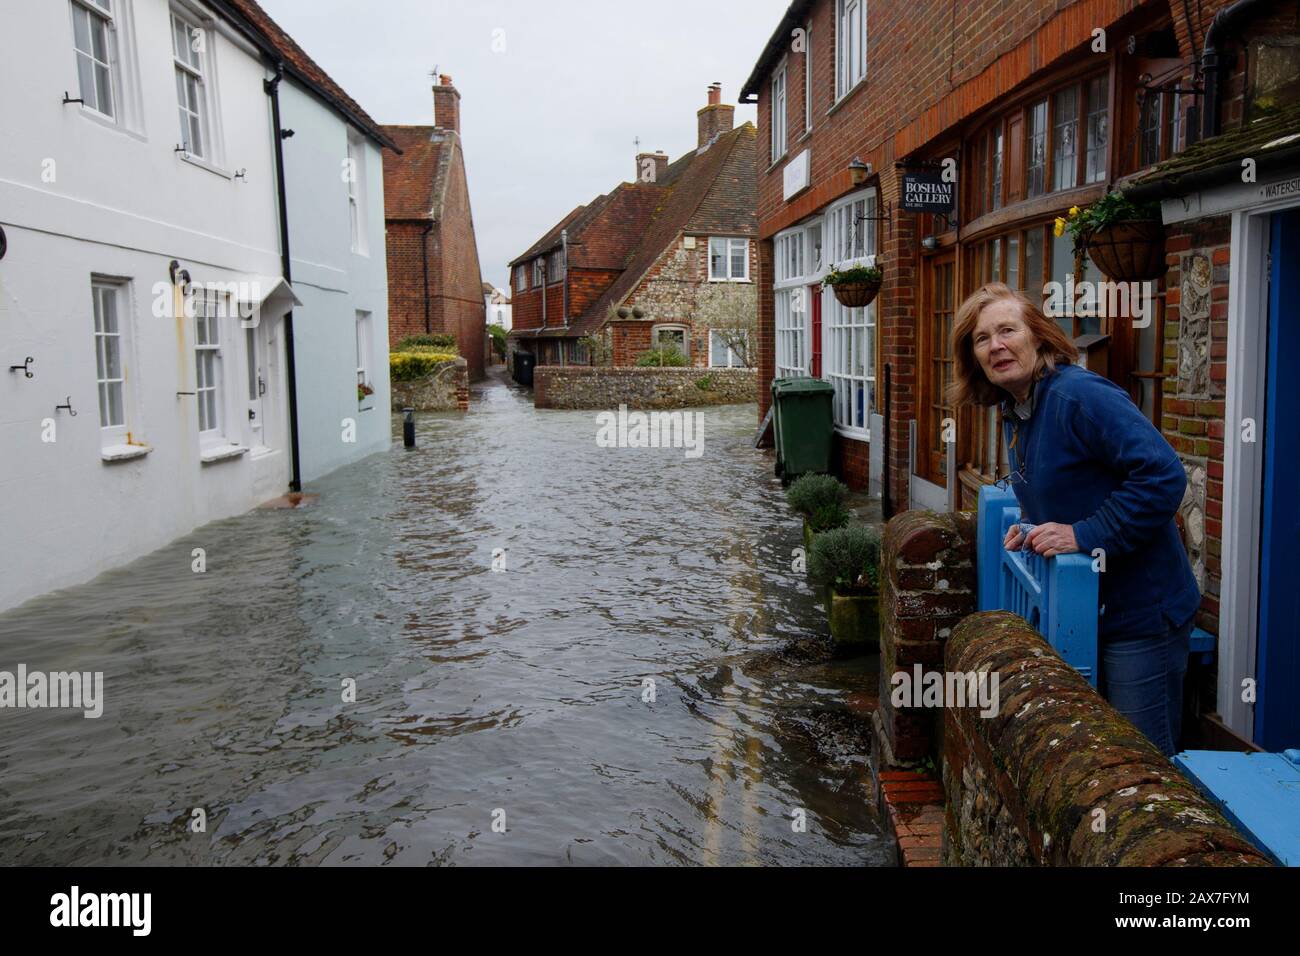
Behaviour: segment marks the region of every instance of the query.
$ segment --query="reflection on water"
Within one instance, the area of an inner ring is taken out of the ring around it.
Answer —
[[[861,756],[833,761],[812,745],[808,727],[874,682],[864,663],[796,665],[779,649],[820,633],[825,620],[807,583],[787,569],[799,536],[765,458],[751,448],[753,406],[707,410],[703,457],[688,460],[682,450],[597,448],[595,412],[535,412],[525,396],[494,382],[484,387],[469,415],[422,415],[418,450],[393,449],[335,473],[312,487],[322,499],[307,511],[261,511],[213,524],[122,569],[0,615],[0,669],[104,671],[106,712],[96,721],[69,710],[0,710],[0,863],[382,864],[621,863],[880,864],[888,856],[863,798]],[[206,833],[187,829],[195,807],[207,813]],[[194,547],[207,550],[206,573],[190,570]],[[793,811],[806,811],[807,833],[791,830]],[[504,549],[505,572],[492,571],[493,549]],[[356,703],[342,700],[346,679],[356,681]],[[491,827],[497,809],[505,811],[505,834]]]

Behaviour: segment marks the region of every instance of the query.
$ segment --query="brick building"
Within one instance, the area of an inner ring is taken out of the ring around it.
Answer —
[[[1082,361],[1124,387],[1182,457],[1190,480],[1179,520],[1204,596],[1197,624],[1219,637],[1217,663],[1204,677],[1203,709],[1220,733],[1273,746],[1300,731],[1279,709],[1300,690],[1295,638],[1282,622],[1300,618],[1300,570],[1279,540],[1296,523],[1296,442],[1277,427],[1300,404],[1273,373],[1295,357],[1296,296],[1277,296],[1280,281],[1295,282],[1277,263],[1297,260],[1293,206],[1300,205],[1297,153],[1300,17],[1295,0],[1183,3],[1166,0],[983,0],[965,4],[800,0],[790,5],[741,92],[759,110],[759,403],[765,413],[773,375],[814,374],[835,384],[836,467],[852,486],[879,485],[893,507],[972,507],[981,486],[1006,474],[997,411],[954,410],[943,396],[952,371],[950,335],[956,307],[979,284],[996,278],[1035,295],[1048,283],[1104,279],[1085,254],[1076,260],[1069,235],[1055,236],[1053,220],[1120,187],[1163,200],[1169,273],[1153,285],[1153,321],[1068,314],[1058,318],[1079,347]],[[829,267],[874,262],[885,270],[884,288],[867,309],[845,309],[820,282]],[[951,215],[901,211],[903,177],[941,172],[946,165],[958,175]],[[1259,706],[1240,700],[1246,679],[1259,682]],[[1241,439],[1249,418],[1261,431]]]
[[[708,103],[697,112],[698,148],[673,162],[663,152],[637,154],[634,181],[621,183],[608,193],[572,211],[510,265],[512,290],[512,349],[536,353],[539,364],[634,364],[637,355],[657,343],[677,345],[697,367],[751,365],[752,334],[743,343],[737,330],[755,323],[755,128],[750,122],[733,129],[734,106],[722,103],[720,87],[709,88]]]
[[[460,94],[444,74],[433,88],[434,126],[393,125],[382,128],[402,149],[401,155],[384,153],[385,216],[387,229],[390,345],[410,335],[449,333],[455,335],[473,381],[484,377],[485,305],[460,132]]]

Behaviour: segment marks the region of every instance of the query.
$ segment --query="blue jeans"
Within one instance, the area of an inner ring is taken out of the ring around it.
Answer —
[[[1180,736],[1184,677],[1187,668],[1190,636],[1195,615],[1184,624],[1159,633],[1103,641],[1101,648],[1101,691],[1114,708],[1129,720],[1167,756],[1172,756]]]

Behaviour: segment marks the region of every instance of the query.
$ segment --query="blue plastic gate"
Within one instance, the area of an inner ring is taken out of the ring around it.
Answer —
[[[1018,614],[1042,634],[1065,661],[1077,669],[1096,688],[1098,672],[1098,572],[1092,571],[1093,557],[1080,554],[1060,555],[1047,560],[1031,551],[1009,552],[1002,547],[1006,532],[1021,516],[1014,492],[989,485],[980,490],[978,510],[978,597],[980,610],[1002,609]]]

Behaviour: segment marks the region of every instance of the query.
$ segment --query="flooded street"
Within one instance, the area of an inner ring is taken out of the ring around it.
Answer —
[[[491,380],[476,391],[471,413],[419,416],[419,449],[394,448],[310,484],[320,502],[302,510],[262,510],[212,525],[86,585],[48,595],[0,616],[0,669],[104,671],[104,714],[97,720],[69,710],[0,710],[0,862],[38,864],[884,864],[891,853],[865,803],[864,757],[851,730],[840,739],[824,731],[849,725],[847,701],[876,691],[872,659],[829,663],[808,648],[823,637],[826,618],[810,585],[789,567],[801,533],[764,456],[750,447],[756,417],[752,405],[703,410],[703,455],[691,459],[680,449],[598,448],[595,412],[536,412],[528,395]],[[195,547],[206,550],[206,572],[190,570]],[[195,807],[206,814],[206,832],[190,832]],[[356,681],[356,702],[343,700],[348,679]]]

